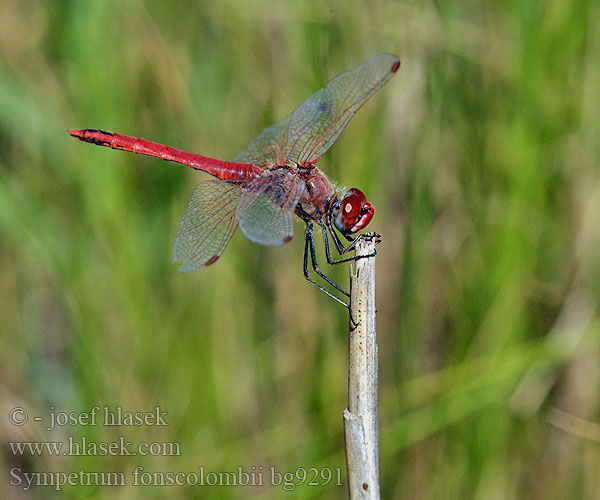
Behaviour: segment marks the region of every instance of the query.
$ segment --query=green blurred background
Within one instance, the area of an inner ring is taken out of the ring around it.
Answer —
[[[192,2],[3,0],[0,24],[0,431],[2,439],[1,498],[145,499],[346,498],[342,411],[346,407],[348,314],[302,278],[302,225],[292,243],[275,249],[255,245],[237,233],[219,263],[204,271],[183,275],[171,261],[172,242],[196,182],[208,177],[172,163],[79,143],[67,135],[68,128],[101,128],[154,140],[217,158],[232,159],[266,126],[280,119],[332,77],[382,52],[397,53],[403,63],[399,72],[360,112],[318,166],[341,184],[362,188],[377,210],[371,227],[383,235],[378,256],[378,339],[380,353],[381,480],[384,499],[600,499],[600,321],[600,127],[600,4],[592,1],[425,2],[299,2],[208,0]],[[63,441],[70,437],[95,441],[169,441],[181,443],[181,456],[18,457],[7,443],[17,441]],[[47,419],[50,410],[86,412],[96,405],[133,411],[167,410],[168,427],[60,427],[48,433],[40,422],[9,425],[8,410],[20,406]],[[138,465],[149,471],[230,471],[264,467],[265,487],[132,487],[130,473]],[[125,471],[128,487],[40,487],[27,491],[9,484],[14,467],[22,471]],[[343,486],[268,487],[269,466],[283,473],[309,467],[341,471]],[[329,270],[338,281],[347,285],[348,268]]]

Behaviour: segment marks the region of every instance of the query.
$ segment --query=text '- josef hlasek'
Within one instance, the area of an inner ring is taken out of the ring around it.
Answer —
[[[113,408],[106,406],[103,407],[95,406],[87,412],[75,412],[55,411],[54,407],[50,407],[51,410],[48,415],[48,424],[47,431],[52,431],[55,427],[72,426],[168,426],[165,418],[169,412],[163,411],[157,405],[152,411],[144,412],[134,412],[125,410],[118,406]],[[42,421],[41,417],[37,417],[34,420]]]

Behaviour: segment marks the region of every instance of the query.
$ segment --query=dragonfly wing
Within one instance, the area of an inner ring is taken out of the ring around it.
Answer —
[[[293,237],[293,212],[305,187],[305,183],[292,172],[288,171],[271,170],[265,172],[262,176],[248,185],[244,191],[237,208],[236,217],[241,229],[247,238],[257,243],[272,246],[280,245],[289,242]]]
[[[267,128],[247,147],[235,158],[234,162],[241,163],[246,163],[269,169],[278,166],[277,161],[281,150],[286,143],[289,125],[290,115],[279,122]]]
[[[223,252],[238,224],[235,217],[236,208],[242,194],[242,188],[236,185],[217,180],[207,180],[199,183],[195,189],[187,210],[181,220],[175,241],[173,256],[174,262],[184,262],[179,271],[186,272],[198,270],[215,262]]]
[[[322,89],[307,99],[290,115],[274,125],[267,128],[246,148],[235,158],[234,162],[250,164],[269,169],[284,165],[303,164],[313,164],[331,147],[361,105],[393,76],[400,64],[399,59],[391,54],[382,54],[351,70],[341,74],[332,80]]]
[[[392,77],[399,67],[400,63],[398,58],[391,54],[382,54],[347,72],[340,74],[332,80],[322,89],[303,102],[292,114],[289,121],[286,144],[280,154],[280,161],[302,164],[314,164],[334,143],[358,109],[380,88]]]

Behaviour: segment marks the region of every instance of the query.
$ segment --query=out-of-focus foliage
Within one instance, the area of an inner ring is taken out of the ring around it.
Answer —
[[[285,472],[312,467],[344,470],[342,411],[346,406],[347,312],[306,283],[301,275],[302,237],[278,249],[259,247],[237,234],[217,265],[196,273],[182,275],[171,261],[172,242],[194,186],[205,175],[162,161],[82,144],[67,135],[68,128],[99,128],[147,138],[217,158],[232,159],[265,127],[284,116],[329,79],[383,51],[399,54],[401,71],[359,113],[319,166],[338,182],[363,189],[377,210],[371,227],[383,235],[377,258],[382,491],[385,498],[446,499],[598,499],[600,490],[599,362],[600,234],[600,4],[590,1],[488,2],[299,2],[206,0],[193,2],[4,0],[0,20],[0,414],[2,498],[142,499],[347,498],[345,486],[303,486],[290,493],[270,486],[269,467]],[[181,456],[14,456],[8,441],[61,441],[70,437],[92,441],[171,441],[181,443]],[[47,419],[50,410],[83,412],[105,405],[131,411],[167,410],[167,427],[64,426],[49,432],[41,422],[12,427],[5,416],[19,405]],[[137,465],[148,471],[231,471],[264,467],[264,487],[133,487],[131,473]],[[23,488],[9,485],[12,468],[24,471],[125,471],[128,487]],[[347,269],[326,270],[347,284]]]

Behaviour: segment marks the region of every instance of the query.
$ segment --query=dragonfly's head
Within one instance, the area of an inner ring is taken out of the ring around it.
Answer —
[[[374,214],[374,209],[371,204],[367,201],[365,196],[358,188],[352,188],[344,194],[341,200],[338,199],[332,206],[332,218],[337,229],[343,234],[353,234],[365,228],[371,220]]]

